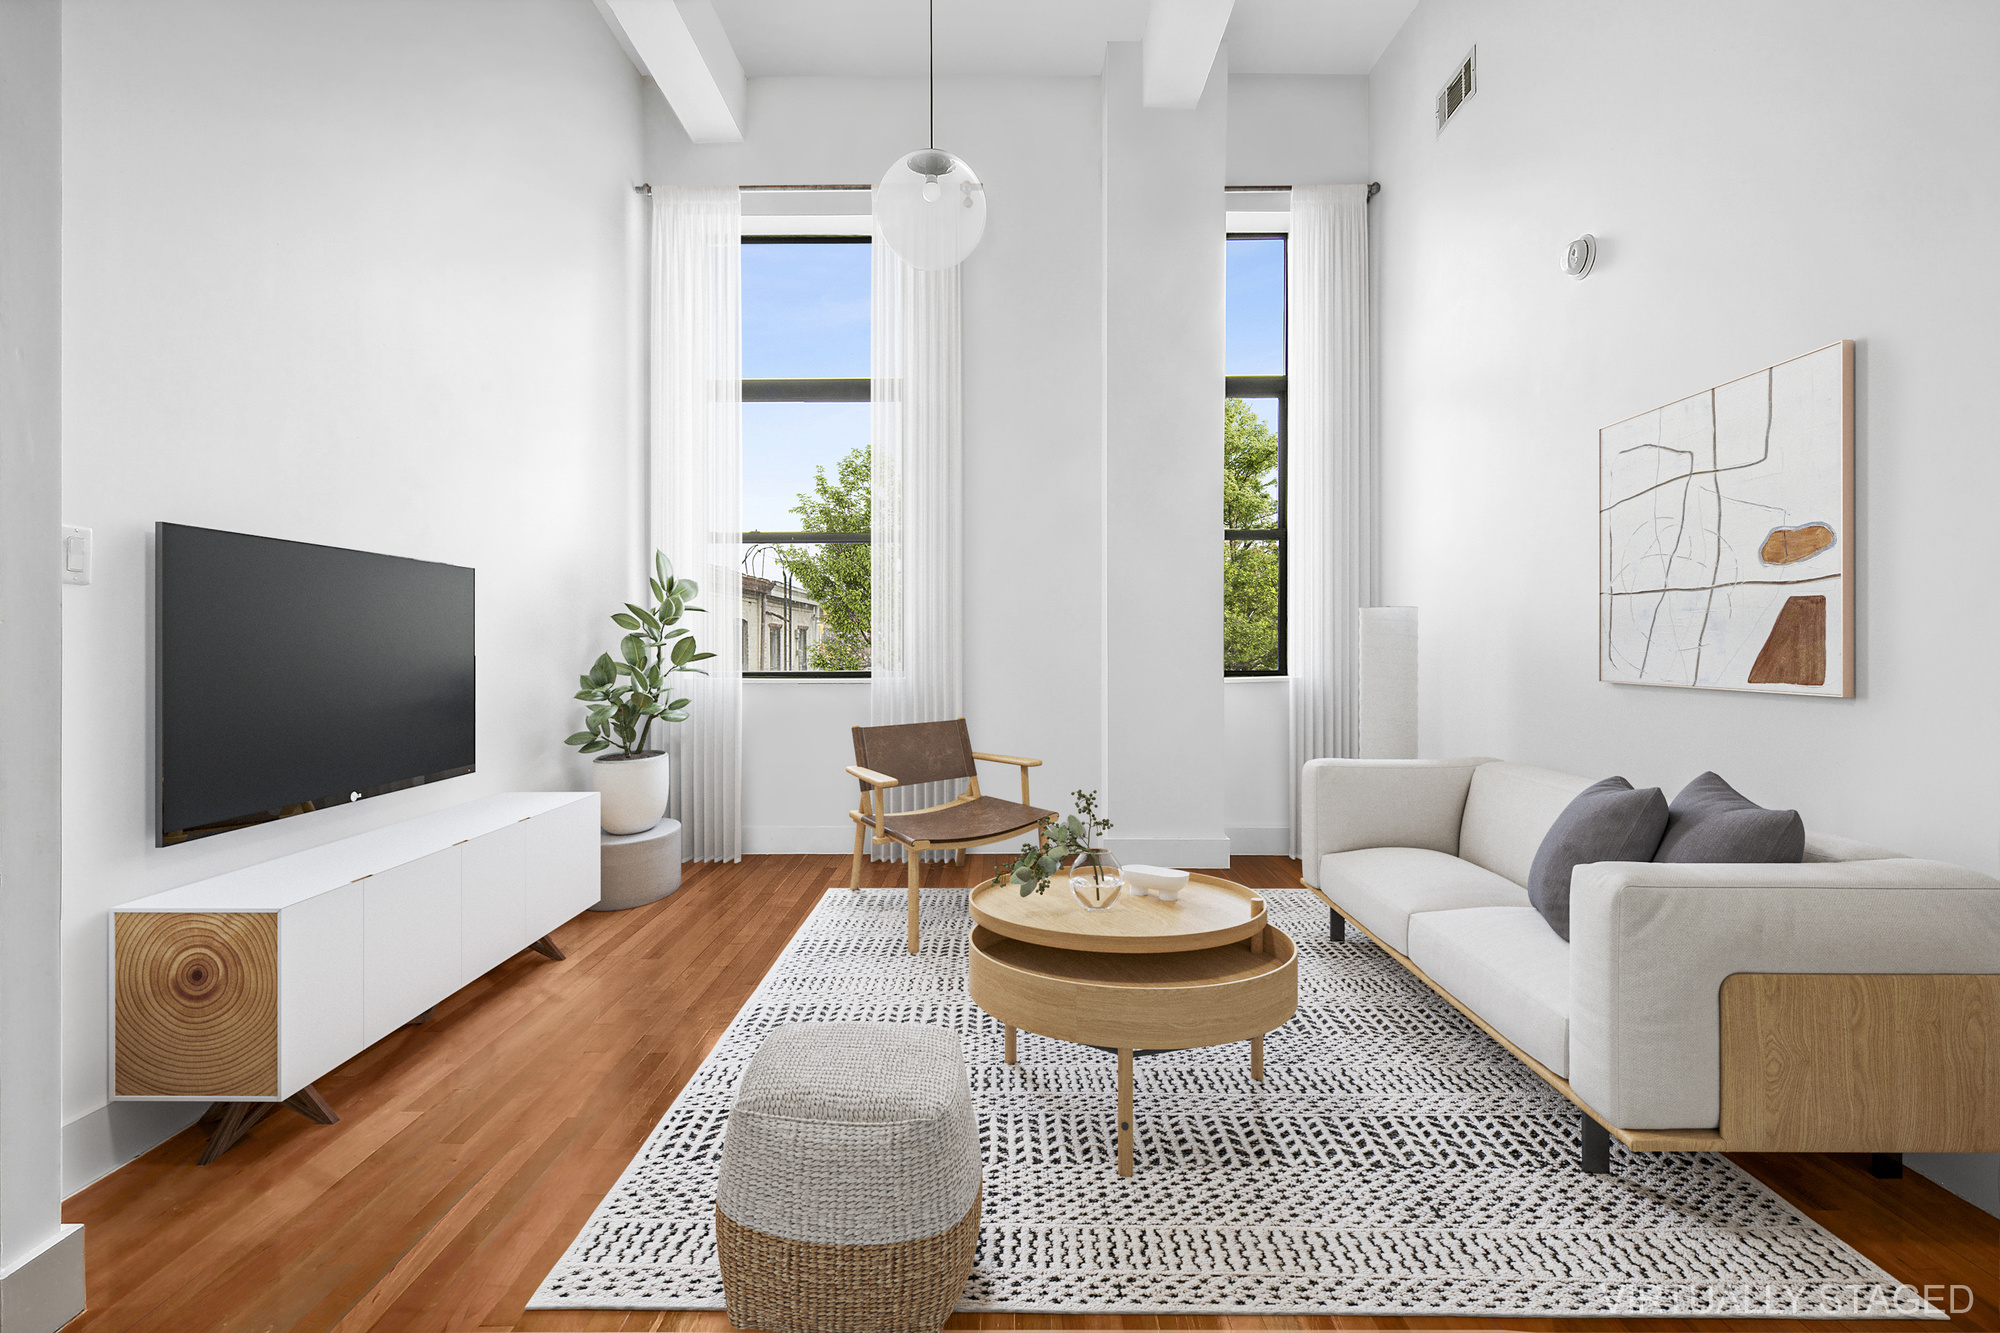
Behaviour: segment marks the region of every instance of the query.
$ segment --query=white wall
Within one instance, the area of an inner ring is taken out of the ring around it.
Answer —
[[[2000,7],[1971,0],[1924,0],[1893,6],[1812,0],[1619,6],[1424,0],[1372,74],[1384,455],[1386,601],[1419,605],[1423,618],[1423,753],[1489,753],[1674,790],[1712,768],[1761,803],[1798,808],[1809,826],[1994,872],[2000,772],[1989,760],[2000,716],[1991,667],[2000,649],[1988,531],[2000,466],[1983,391],[1992,381],[2000,271],[1992,220],[2000,214],[2000,85],[1988,68],[2000,41]],[[1603,685],[1595,681],[1595,441],[1600,426],[1844,337],[1857,340],[1858,698],[1835,700]],[[1476,42],[1479,89],[1440,137],[1430,117],[1435,92]],[[1556,271],[1564,244],[1587,231],[1603,244],[1595,274],[1578,283]],[[1994,1172],[1965,1163],[1965,1188],[1993,1209]]]
[[[938,142],[971,162],[994,201],[983,243],[964,265],[965,708],[976,748],[1042,758],[1032,780],[1036,802],[1054,807],[1072,790],[1103,787],[1095,599],[1099,552],[1091,527],[1102,495],[1096,460],[1101,434],[1097,79],[1074,78],[946,78],[938,86]],[[924,145],[925,86],[910,79],[763,78],[750,80],[747,140],[737,145],[691,145],[653,87],[647,86],[649,180],[656,184],[872,184],[900,154]],[[853,762],[850,726],[868,722],[867,682],[773,680],[746,683],[744,735],[745,852],[850,852],[856,786],[841,770]],[[994,791],[1009,791],[1012,771],[988,768]],[[1039,648],[1027,640],[1031,625],[1049,637]]]
[[[0,239],[0,1319],[11,1333],[33,1333],[58,1327],[83,1308],[84,1290],[80,1228],[63,1228],[60,1217],[61,973],[60,741],[61,611],[57,533],[60,521],[61,6],[55,0],[30,0],[0,6]]]
[[[965,266],[966,707],[979,747],[1044,758],[1033,779],[1036,802],[1065,807],[1069,791],[1105,786],[1099,547],[1087,534],[1105,502],[1097,461],[1102,445],[1103,388],[1100,81],[1095,78],[947,78],[938,85],[939,140],[971,161],[994,200],[986,238]],[[924,84],[913,79],[764,78],[750,81],[747,139],[740,145],[691,145],[654,88],[647,86],[648,174],[655,184],[869,184],[923,137]],[[848,727],[868,721],[866,682],[754,681],[745,686],[745,852],[842,852],[851,848]],[[1240,76],[1228,79],[1228,180],[1252,184],[1364,179],[1367,171],[1365,79]],[[1287,734],[1280,686],[1261,682],[1219,683],[1225,710],[1223,823],[1255,833],[1241,851],[1285,850],[1288,823]],[[1049,645],[1038,651],[1022,647],[1031,629]],[[1156,712],[1134,723],[1144,730],[1162,725]]]
[[[106,908],[136,897],[495,790],[586,786],[584,767],[559,742],[573,727],[573,677],[616,632],[604,617],[625,597],[644,539],[628,489],[638,477],[632,343],[642,150],[639,79],[590,5],[556,0],[283,0],[73,0],[64,6],[64,519],[96,529],[97,578],[65,601],[64,970],[67,1185],[74,1190],[187,1120],[183,1108],[106,1101]],[[479,772],[469,777],[186,845],[154,849],[148,671],[150,528],[161,519],[464,564],[478,569]]]
[[[1361,182],[1370,179],[1368,79],[1236,74],[1229,79],[1227,183],[1233,185],[1290,185]],[[1289,687],[1284,681],[1237,678],[1224,683],[1225,824],[1233,855],[1289,855],[1291,814]]]

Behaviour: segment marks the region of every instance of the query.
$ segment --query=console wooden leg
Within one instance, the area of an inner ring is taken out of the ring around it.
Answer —
[[[1005,1062],[1010,1065],[1016,1064],[1016,1027],[1008,1023],[1005,1027]]]
[[[561,961],[565,959],[566,955],[555,943],[550,935],[545,935],[530,944],[528,948],[552,960]]]
[[[908,848],[909,881],[907,907],[907,947],[910,954],[917,954],[919,946],[919,914],[921,871],[921,854],[916,848]]]
[[[1581,1135],[1580,1165],[1585,1172],[1593,1174],[1606,1174],[1610,1173],[1611,1136],[1609,1131],[1588,1114],[1579,1112]]]
[[[281,1102],[215,1102],[199,1123],[214,1124],[209,1140],[198,1160],[201,1165],[210,1164],[242,1140],[251,1128],[283,1105],[318,1123],[335,1124],[340,1118],[311,1084]]]
[[[1118,1175],[1128,1178],[1134,1174],[1133,1111],[1134,1091],[1134,1057],[1132,1048],[1118,1048]]]
[[[1904,1176],[1903,1154],[1899,1153],[1875,1153],[1871,1155],[1870,1174],[1878,1179],[1898,1179]]]
[[[318,1124],[337,1124],[340,1118],[313,1085],[306,1085],[282,1104]]]
[[[1264,1035],[1258,1035],[1250,1039],[1251,1047],[1251,1067],[1253,1080],[1262,1081],[1264,1077]]]
[[[233,1102],[227,1104],[198,1162],[202,1165],[210,1164],[241,1140],[249,1129],[273,1112],[279,1104],[274,1102]]]

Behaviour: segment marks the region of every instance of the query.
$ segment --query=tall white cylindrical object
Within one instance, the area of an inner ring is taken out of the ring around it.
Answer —
[[[1359,610],[1359,757],[1365,759],[1413,759],[1418,757],[1418,609],[1414,607],[1364,607]]]

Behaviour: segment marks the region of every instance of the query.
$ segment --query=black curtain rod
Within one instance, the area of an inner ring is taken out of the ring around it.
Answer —
[[[1225,193],[1266,193],[1291,191],[1294,187],[1289,185],[1225,185]],[[1370,182],[1368,188],[1367,196],[1370,200],[1382,190],[1379,182]]]

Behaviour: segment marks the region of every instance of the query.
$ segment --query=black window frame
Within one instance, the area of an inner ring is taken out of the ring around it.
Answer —
[[[742,382],[742,402],[872,402],[871,381],[867,376],[842,378],[745,378]],[[745,550],[754,545],[799,545],[870,544],[871,533],[834,533],[745,531],[738,535]],[[742,245],[781,244],[872,244],[869,235],[761,235],[741,237]],[[740,672],[744,679],[870,679],[872,671],[753,671],[746,668]]]
[[[1265,529],[1224,529],[1224,541],[1268,541],[1276,544],[1278,559],[1278,662],[1274,670],[1247,670],[1224,667],[1224,679],[1273,679],[1288,676],[1288,520],[1287,485],[1289,330],[1289,236],[1287,232],[1226,232],[1226,239],[1277,239],[1283,243],[1284,305],[1282,312],[1286,373],[1277,375],[1225,375],[1225,398],[1277,400],[1276,526]]]

